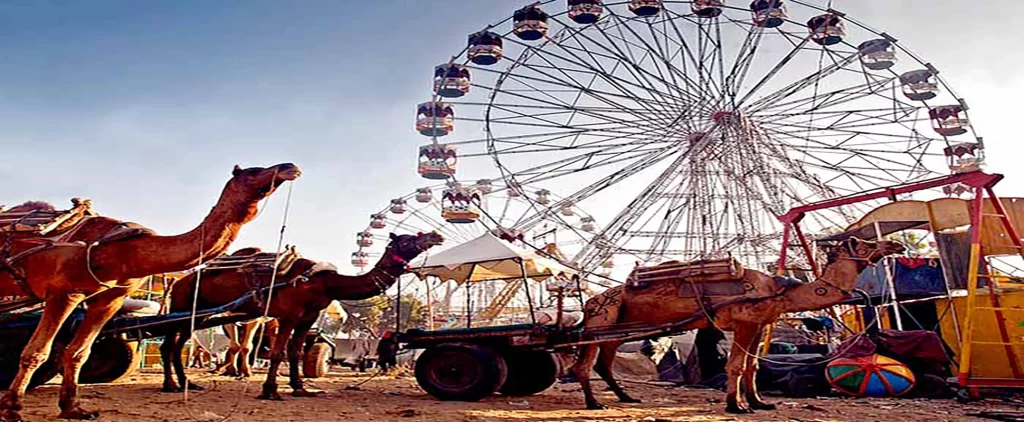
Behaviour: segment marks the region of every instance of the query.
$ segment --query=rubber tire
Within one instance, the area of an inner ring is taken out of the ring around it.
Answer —
[[[118,337],[107,337],[97,340],[93,345],[89,358],[82,367],[79,377],[79,384],[96,384],[116,382],[134,373],[137,369],[141,354],[137,352],[137,344]]]
[[[557,380],[560,365],[552,353],[541,351],[523,351],[509,350],[503,354],[508,370],[508,378],[498,390],[504,396],[529,396],[543,392],[552,386]]]
[[[0,345],[0,365],[0,391],[9,389],[20,367],[21,354],[28,341],[28,337],[18,339],[8,340]],[[27,388],[31,390],[50,381],[60,373],[61,366],[60,364],[65,346],[59,342],[53,342],[49,358],[35,372]]]
[[[458,401],[475,402],[492,395],[506,381],[508,370],[504,358],[492,349],[482,345],[463,343],[446,343],[428,348],[418,358],[415,365],[415,373],[417,381],[421,388],[435,398],[445,401]]]
[[[314,343],[305,353],[302,370],[305,378],[317,378],[325,376],[329,372],[330,362],[332,351],[330,345],[323,343]]]

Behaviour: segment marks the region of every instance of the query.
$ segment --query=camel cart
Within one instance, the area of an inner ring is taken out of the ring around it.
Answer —
[[[561,298],[576,295],[582,290],[575,270],[544,254],[523,249],[488,233],[481,237],[412,263],[409,268],[422,278],[435,277],[441,280],[453,280],[466,286],[467,294],[472,284],[489,280],[504,280],[509,284],[522,283],[530,310],[536,311],[527,283],[531,280],[539,281],[550,280],[547,288],[557,287],[558,292],[552,292],[558,300],[558,315],[548,323],[541,322],[536,312],[530,313],[530,323],[496,326],[474,327],[468,305],[466,328],[435,330],[413,329],[392,333],[393,338],[406,349],[423,349],[415,364],[416,381],[427,393],[441,400],[476,401],[496,393],[508,396],[528,396],[543,392],[554,384],[563,369],[555,355],[570,352],[582,345],[618,340],[635,341],[681,333],[686,326],[704,317],[702,313],[668,325],[638,327],[634,325],[611,326],[585,330],[577,323],[564,321]],[[728,301],[715,305],[712,310],[735,302]]]

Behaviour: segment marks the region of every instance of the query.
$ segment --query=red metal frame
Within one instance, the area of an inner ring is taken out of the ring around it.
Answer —
[[[989,190],[1005,177],[1000,174],[992,174],[976,171],[977,172],[961,173],[935,178],[923,181],[878,188],[842,197],[830,199],[795,207],[783,215],[776,217],[784,225],[783,238],[783,246],[780,253],[779,266],[779,271],[784,271],[791,227],[796,231],[802,246],[807,242],[798,225],[808,212],[848,205],[885,198],[895,201],[896,196],[960,183],[978,189]],[[804,248],[809,260],[813,262],[806,247]],[[812,268],[817,275],[816,264],[812,264]]]
[[[992,188],[1005,177],[1000,174],[990,174],[979,171],[950,175],[922,181],[874,189],[851,195],[826,200],[793,208],[785,214],[777,217],[784,225],[778,266],[780,274],[786,269],[787,254],[791,235],[795,234],[810,263],[815,275],[820,275],[820,270],[812,258],[810,246],[800,227],[800,223],[808,212],[881,199],[893,201],[900,195],[957,184],[962,184],[973,189],[974,195],[970,209],[971,219],[970,237],[972,242],[971,255],[971,267],[969,277],[968,314],[961,353],[970,354],[973,335],[970,315],[975,307],[974,301],[979,273],[978,265],[983,256],[981,249],[982,226],[984,218],[983,206],[986,193],[1008,235],[1024,258],[1024,243],[1016,229],[1010,221],[1006,210]],[[961,356],[959,379],[961,386],[972,388],[982,386],[1001,387],[1022,387],[1024,384],[1021,380],[989,379],[970,378],[969,370],[970,357]],[[1021,375],[1012,345],[1006,344],[1006,350],[1015,376]],[[991,280],[988,286],[998,320],[1002,319],[998,299]],[[1007,330],[1000,326],[1004,342],[1009,342]]]

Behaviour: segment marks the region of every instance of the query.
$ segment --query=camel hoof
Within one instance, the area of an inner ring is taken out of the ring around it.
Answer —
[[[262,393],[256,397],[261,400],[270,400],[279,401],[283,400],[283,399],[277,390],[277,386],[275,385],[268,386],[264,384]]]
[[[98,418],[100,414],[98,411],[87,411],[77,406],[72,408],[64,410],[58,415],[58,419],[85,420],[94,420]]]
[[[642,400],[633,398],[631,397],[628,397],[618,400],[622,403],[630,403],[637,404],[642,403]]]
[[[733,404],[729,404],[726,408],[726,413],[733,414],[751,414],[755,412],[749,408],[743,407]]]
[[[175,385],[165,385],[161,388],[160,392],[165,393],[179,393],[183,390]]]
[[[198,391],[203,391],[206,389],[205,388],[199,385],[189,382],[188,384],[188,388],[189,390]]]
[[[292,392],[292,396],[297,397],[318,397],[326,395],[321,391],[311,391],[304,389],[297,389]]]
[[[238,372],[234,371],[225,371],[221,373],[222,376],[231,377],[237,377],[239,376]]]
[[[283,401],[282,395],[281,397],[279,393],[276,392],[272,392],[274,393],[261,393],[258,397],[257,395],[257,399],[263,400],[278,401]]]
[[[604,410],[608,409],[608,407],[602,404],[598,403],[591,403],[587,405],[587,410]]]
[[[760,402],[752,402],[749,409],[756,410],[763,410],[767,411],[776,410],[776,405],[768,403]]]

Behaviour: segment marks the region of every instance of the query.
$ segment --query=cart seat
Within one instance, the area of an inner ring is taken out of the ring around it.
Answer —
[[[56,210],[51,204],[40,202],[32,202],[6,209],[0,205],[0,232],[16,232],[20,234],[47,236],[55,232],[60,232],[71,228],[80,223],[84,218],[97,215],[91,208],[91,201],[85,199],[73,198],[72,202],[73,208],[66,210]]]
[[[272,272],[276,266],[277,274],[285,274],[300,256],[293,245],[280,253],[270,252],[263,252],[258,248],[248,248],[237,251],[230,255],[222,255],[208,262],[205,267],[207,271],[220,270],[232,270],[252,272]]]
[[[626,286],[631,289],[642,289],[659,282],[672,282],[684,279],[696,283],[708,283],[739,280],[743,278],[745,271],[741,263],[734,258],[729,257],[721,259],[707,259],[685,262],[671,261],[650,267],[639,267],[634,269],[627,279]]]

